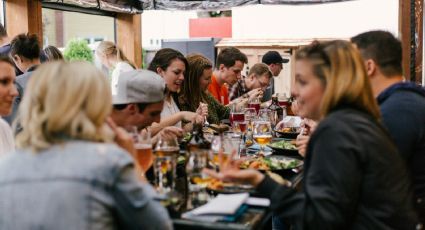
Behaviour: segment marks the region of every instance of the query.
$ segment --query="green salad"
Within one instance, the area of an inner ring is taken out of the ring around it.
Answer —
[[[281,141],[274,142],[268,145],[271,146],[269,147],[275,148],[291,150],[297,150],[296,146],[289,141],[285,140],[281,140]]]

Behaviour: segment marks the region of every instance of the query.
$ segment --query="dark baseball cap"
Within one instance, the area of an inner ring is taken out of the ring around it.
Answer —
[[[278,63],[288,63],[289,61],[289,59],[283,58],[282,57],[277,51],[268,51],[262,58],[262,62],[268,65]]]

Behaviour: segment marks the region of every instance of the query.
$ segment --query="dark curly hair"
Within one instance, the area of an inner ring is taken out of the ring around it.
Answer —
[[[40,48],[37,35],[33,34],[32,35],[28,34],[20,34],[13,38],[11,42],[11,49],[10,54],[12,57],[16,55],[32,60],[40,57]]]

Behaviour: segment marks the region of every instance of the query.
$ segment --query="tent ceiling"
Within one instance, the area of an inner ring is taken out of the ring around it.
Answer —
[[[349,0],[199,0],[195,1],[187,0],[41,0],[45,4],[49,4],[50,7],[57,5],[59,9],[63,5],[107,12],[133,13],[140,13],[144,10],[209,10],[207,11],[231,9],[231,7],[255,4],[313,4],[334,2],[351,1]]]

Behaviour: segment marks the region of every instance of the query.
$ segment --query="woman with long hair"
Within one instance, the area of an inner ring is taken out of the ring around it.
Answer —
[[[59,225],[65,228],[82,229],[172,229],[171,222],[165,209],[154,198],[155,192],[149,184],[141,182],[136,175],[133,160],[129,153],[113,143],[114,135],[106,121],[111,111],[112,98],[109,85],[103,74],[88,62],[51,62],[42,65],[34,72],[20,107],[17,120],[22,125],[22,131],[16,135],[17,153],[4,155],[0,160],[0,229],[57,229]]]
[[[96,49],[96,54],[103,66],[105,66],[111,73],[111,86],[112,94],[115,95],[117,91],[117,87],[119,75],[124,72],[130,71],[135,69],[135,65],[131,63],[131,62],[125,55],[121,49],[114,43],[110,41],[101,41]]]
[[[160,75],[165,81],[168,92],[164,101],[164,107],[161,116],[161,121],[159,125],[153,125],[154,130],[155,130],[169,126],[173,126],[182,127],[186,130],[191,130],[192,124],[193,122],[198,123],[203,122],[205,116],[207,116],[208,111],[206,105],[198,105],[196,112],[184,111],[180,110],[178,103],[177,95],[184,81],[186,71],[188,71],[188,64],[186,59],[179,51],[169,48],[165,48],[158,51],[149,65],[148,69]]]
[[[405,166],[387,132],[381,125],[379,109],[372,93],[370,84],[361,56],[353,45],[346,41],[314,42],[296,52],[295,75],[295,87],[293,91],[299,106],[299,115],[320,122],[309,140],[304,166],[304,177],[302,191],[297,191],[286,183],[280,184],[269,177],[255,170],[239,170],[237,163],[231,160],[223,162],[220,173],[209,170],[205,170],[211,175],[222,180],[253,184],[260,194],[271,199],[271,209],[274,215],[286,222],[294,225],[296,229],[417,229],[417,218],[413,210],[409,179]]]
[[[194,112],[198,109],[199,104],[204,103],[208,105],[208,115],[207,119],[210,124],[219,124],[222,119],[227,119],[229,116],[230,108],[219,103],[208,91],[208,87],[211,81],[212,71],[212,64],[207,58],[200,54],[191,54],[186,57],[190,71],[186,71],[185,80],[183,81],[183,85],[179,95],[179,103],[182,109],[185,110]]]

